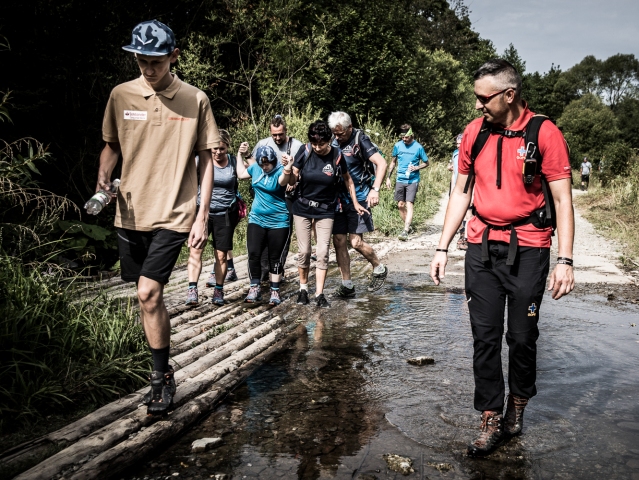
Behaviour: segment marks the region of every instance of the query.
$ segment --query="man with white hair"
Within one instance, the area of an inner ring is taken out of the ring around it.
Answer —
[[[347,242],[347,234],[353,248],[363,255],[373,268],[371,279],[367,291],[375,291],[382,287],[388,274],[388,268],[381,263],[372,247],[363,240],[363,233],[374,231],[371,208],[379,204],[379,192],[386,170],[386,162],[370,139],[363,131],[354,128],[350,117],[346,112],[338,111],[329,116],[328,122],[335,139],[333,144],[341,149],[350,175],[354,183],[357,200],[368,212],[362,215],[356,212],[345,189],[340,193],[340,211],[336,212],[333,228],[333,240],[338,264],[342,277],[342,284],[337,290],[335,295],[344,298],[355,297],[355,288],[351,278],[350,263]]]

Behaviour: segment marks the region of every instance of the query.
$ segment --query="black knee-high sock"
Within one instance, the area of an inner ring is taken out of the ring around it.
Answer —
[[[169,356],[170,346],[159,349],[150,348],[152,354],[153,362],[153,370],[158,371],[164,373],[169,371]]]

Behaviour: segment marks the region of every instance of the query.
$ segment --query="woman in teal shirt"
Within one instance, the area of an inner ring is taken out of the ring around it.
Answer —
[[[261,290],[260,286],[261,268],[260,258],[264,249],[268,246],[269,266],[271,286],[270,305],[277,305],[281,303],[279,291],[279,285],[285,261],[285,248],[290,232],[290,226],[289,215],[285,199],[285,187],[289,181],[292,164],[283,159],[283,164],[279,164],[275,151],[269,146],[258,147],[255,157],[255,162],[245,168],[241,156],[245,152],[241,147],[238,153],[237,171],[239,180],[251,179],[255,195],[248,218],[247,241],[249,272],[251,283],[245,302],[254,303],[261,301]]]

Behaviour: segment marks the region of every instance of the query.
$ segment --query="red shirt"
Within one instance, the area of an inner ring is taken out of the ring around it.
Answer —
[[[501,188],[496,187],[497,167],[497,143],[499,135],[492,133],[475,161],[474,205],[480,216],[490,223],[499,226],[504,226],[526,218],[534,211],[545,205],[541,184],[540,176],[536,176],[532,185],[523,184],[522,171],[526,151],[523,137],[503,137],[502,150],[502,175]],[[538,147],[543,157],[542,172],[549,183],[554,181],[572,177],[567,145],[561,132],[551,121],[544,121],[540,129],[538,143]],[[552,228],[540,229],[531,224],[516,227],[519,245],[531,247],[550,247]],[[469,124],[465,129],[459,153],[459,174],[468,175],[470,170],[470,157],[472,146],[482,125],[483,118],[478,118]],[[468,242],[481,244],[483,231],[487,226],[474,216],[467,225]],[[527,107],[517,121],[508,130],[523,130],[534,114]],[[488,240],[510,242],[510,231],[490,230]]]

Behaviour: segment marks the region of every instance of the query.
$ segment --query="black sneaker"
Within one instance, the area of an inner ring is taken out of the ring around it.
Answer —
[[[335,297],[344,298],[351,298],[355,297],[356,293],[355,291],[355,287],[349,288],[343,285],[340,285],[336,290],[334,294]]]
[[[300,290],[298,294],[297,300],[296,303],[302,305],[309,305],[308,292],[307,290]]]
[[[316,306],[322,308],[330,308],[330,304],[325,297],[324,294],[319,294],[316,298]]]
[[[374,270],[371,276],[371,280],[367,288],[369,292],[373,292],[379,290],[384,285],[386,278],[388,274],[388,268],[384,265],[384,271],[380,273],[375,273]]]
[[[142,399],[147,406],[147,415],[163,415],[169,410],[172,405],[176,390],[176,386],[172,369],[165,373],[154,371],[151,374],[151,391]]]

